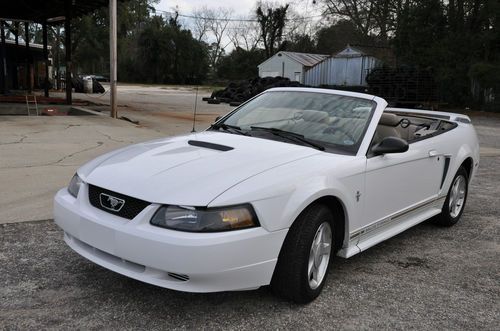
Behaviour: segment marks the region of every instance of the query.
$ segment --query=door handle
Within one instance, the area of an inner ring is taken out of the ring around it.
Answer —
[[[442,155],[442,153],[437,152],[439,151],[434,150],[430,150],[428,153],[429,157],[434,157]]]

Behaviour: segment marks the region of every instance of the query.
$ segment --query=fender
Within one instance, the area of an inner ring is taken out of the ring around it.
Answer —
[[[358,192],[363,192],[364,184],[364,173],[366,165],[365,159],[361,157],[330,155],[316,155],[311,157],[304,159],[272,169],[249,179],[231,188],[212,201],[208,207],[213,207],[250,202],[254,207],[263,227],[269,231],[288,229],[302,211],[315,201],[326,196],[331,196],[339,199],[344,209],[345,218],[345,229],[344,238],[349,238],[351,220],[362,217],[362,204],[356,196]],[[337,177],[340,172],[343,177]]]

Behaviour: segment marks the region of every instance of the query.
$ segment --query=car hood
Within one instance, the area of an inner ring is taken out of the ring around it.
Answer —
[[[219,132],[206,131],[185,136],[157,140],[130,146],[103,156],[80,168],[79,173],[86,182],[113,191],[155,203],[200,206],[206,206],[214,199],[228,189],[249,178],[272,168],[320,153],[318,150],[308,147],[259,138]]]

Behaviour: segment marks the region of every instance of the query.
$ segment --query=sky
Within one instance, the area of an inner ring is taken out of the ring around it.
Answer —
[[[177,7],[179,12],[185,14],[191,13],[194,9],[206,6],[210,8],[225,7],[234,9],[235,15],[245,15],[249,12],[255,7],[256,1],[254,0],[186,0],[161,0],[159,4],[155,7],[158,9],[167,11],[171,11]]]

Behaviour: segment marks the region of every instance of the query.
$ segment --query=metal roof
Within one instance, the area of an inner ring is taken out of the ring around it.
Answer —
[[[2,0],[0,15],[0,19],[11,20],[17,20],[41,22],[51,18],[60,17],[64,17],[66,14],[66,7],[70,6],[73,17],[75,17],[87,14],[97,9],[108,5],[109,0],[14,0]]]
[[[277,54],[281,54],[280,53],[289,57],[295,61],[305,66],[310,67],[314,66],[318,63],[324,60],[330,56],[328,55],[318,54],[306,53],[292,52],[282,51]]]

